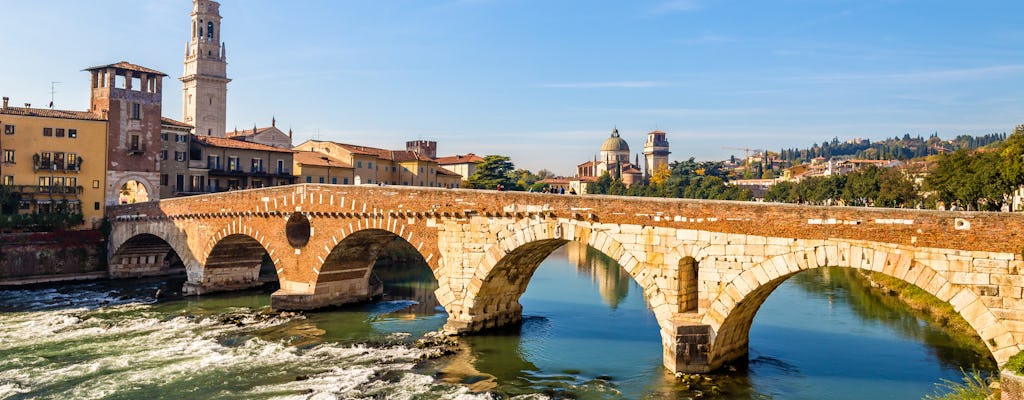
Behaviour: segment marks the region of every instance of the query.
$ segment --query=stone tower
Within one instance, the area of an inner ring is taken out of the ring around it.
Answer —
[[[90,111],[108,120],[107,139],[105,203],[109,205],[127,202],[158,200],[160,179],[159,166],[162,102],[162,80],[167,74],[123,61],[119,63],[87,68],[91,75],[91,92]]]
[[[669,151],[669,143],[667,140],[665,131],[656,130],[648,133],[644,146],[645,164],[645,178],[650,178],[656,170],[663,167],[667,167]]]
[[[184,66],[184,74],[180,79],[183,83],[183,122],[194,125],[196,135],[223,137],[226,131],[226,100],[228,79],[226,72],[226,51],[224,43],[220,41],[221,17],[219,13],[219,3],[211,0],[193,0],[193,9],[191,13],[191,38],[186,47]]]

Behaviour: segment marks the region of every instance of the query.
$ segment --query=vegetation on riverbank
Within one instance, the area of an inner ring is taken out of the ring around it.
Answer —
[[[980,337],[961,315],[954,310],[951,305],[940,300],[926,291],[912,284],[878,272],[864,273],[874,289],[889,297],[894,297],[911,308],[918,317],[947,332],[961,347],[969,349],[980,354],[989,354],[989,351]],[[973,368],[983,368],[990,367],[980,365]]]
[[[990,385],[991,379],[984,376],[978,371],[971,372],[965,372],[961,382],[957,382],[946,379],[936,385],[938,394],[931,394],[924,397],[925,400],[985,400],[994,393]]]

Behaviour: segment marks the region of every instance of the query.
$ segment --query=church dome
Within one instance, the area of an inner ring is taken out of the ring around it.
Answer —
[[[628,155],[629,147],[627,143],[624,139],[620,138],[617,128],[613,130],[610,138],[606,139],[603,143],[601,147],[601,152],[626,152]]]

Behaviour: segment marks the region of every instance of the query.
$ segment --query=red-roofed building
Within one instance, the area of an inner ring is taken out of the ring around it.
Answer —
[[[393,150],[328,141],[308,140],[294,147],[295,150],[317,152],[351,165],[353,170],[352,184],[379,184],[455,188],[460,186],[461,177],[443,170],[436,161],[419,152],[406,150]]]
[[[276,127],[276,118],[272,118],[271,126],[259,128],[254,126],[252,129],[230,131],[225,133],[225,137],[249,142],[258,143],[275,147],[287,149],[292,149],[292,132],[285,133]]]
[[[467,181],[474,173],[479,163],[484,161],[484,159],[472,153],[469,153],[464,155],[458,155],[436,158],[435,160],[442,168],[460,175],[462,181]]]

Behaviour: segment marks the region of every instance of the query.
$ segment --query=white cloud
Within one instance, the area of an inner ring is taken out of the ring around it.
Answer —
[[[611,81],[607,82],[586,82],[564,83],[554,83],[540,84],[535,86],[547,88],[568,88],[581,89],[604,88],[651,88],[668,86],[666,82],[650,81]]]

